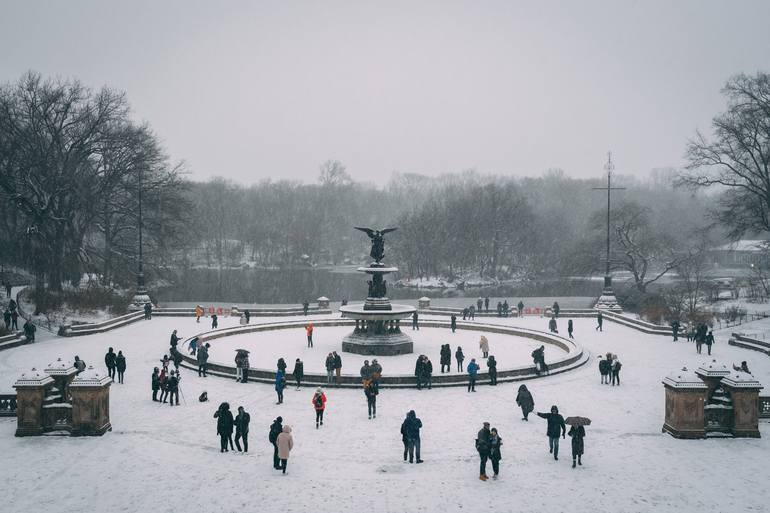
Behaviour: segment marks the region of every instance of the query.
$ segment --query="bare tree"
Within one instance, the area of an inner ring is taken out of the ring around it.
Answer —
[[[349,185],[353,181],[347,172],[345,166],[340,161],[334,160],[328,160],[320,166],[319,181],[323,186],[332,186]]]

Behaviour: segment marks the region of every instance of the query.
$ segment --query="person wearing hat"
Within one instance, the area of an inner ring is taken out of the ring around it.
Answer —
[[[485,482],[488,478],[486,474],[486,464],[490,454],[490,422],[484,422],[482,429],[478,432],[475,445],[480,457],[480,474],[479,479]]]
[[[315,392],[313,397],[312,402],[316,415],[316,428],[319,429],[319,421],[321,426],[323,425],[323,417],[326,403],[327,399],[322,389],[318,387]]]

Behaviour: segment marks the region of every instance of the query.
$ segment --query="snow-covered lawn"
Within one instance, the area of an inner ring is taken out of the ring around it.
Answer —
[[[186,512],[287,511],[339,512],[476,511],[514,512],[742,512],[767,510],[767,477],[770,470],[770,427],[761,423],[762,439],[681,441],[662,433],[664,395],[661,377],[682,365],[694,366],[708,358],[696,355],[692,344],[640,333],[606,321],[604,333],[596,333],[594,319],[575,319],[576,339],[594,354],[593,362],[572,372],[527,382],[540,412],[557,403],[562,414],[590,416],[583,467],[571,469],[569,439],[563,441],[560,462],[548,455],[545,421],[535,417],[524,423],[514,402],[518,384],[478,387],[475,394],[460,388],[424,390],[382,390],[378,400],[378,418],[368,421],[363,391],[329,389],[325,426],[316,431],[310,389],[286,389],[284,405],[277,405],[271,385],[243,384],[215,377],[203,378],[184,370],[181,387],[187,402],[178,409],[150,402],[150,372],[167,348],[171,329],[190,335],[203,327],[190,318],[156,318],[101,335],[68,339],[50,337],[35,344],[0,352],[0,391],[7,392],[20,372],[33,366],[43,367],[58,356],[78,356],[100,366],[108,346],[123,350],[128,360],[125,385],[113,385],[111,392],[112,432],[98,438],[14,438],[15,419],[0,419],[0,479],[4,492],[4,511]],[[233,409],[242,404],[251,414],[250,453],[220,453],[213,414],[220,401],[229,401]],[[490,421],[504,440],[500,480],[479,482],[474,439],[483,421]],[[295,442],[286,477],[272,469],[272,448],[266,439],[270,423],[279,414],[293,429]],[[728,364],[746,360],[760,382],[770,383],[770,357],[726,345],[727,332],[719,334],[713,357]],[[410,408],[422,419],[422,465],[404,464],[399,426]],[[600,384],[594,355],[608,351],[618,353],[623,364],[620,388]],[[307,353],[305,337],[300,334],[272,342],[281,346],[289,364],[299,354],[308,362],[317,358]],[[493,320],[545,330],[547,320],[538,318]],[[211,402],[198,404],[196,397],[207,389]],[[237,325],[237,319],[224,318],[221,327]],[[272,349],[263,356],[271,362],[277,353]],[[382,357],[383,367],[396,369]],[[493,354],[499,343],[491,338]]]

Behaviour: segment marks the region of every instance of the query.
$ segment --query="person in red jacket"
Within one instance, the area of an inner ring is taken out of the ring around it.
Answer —
[[[311,322],[306,325],[306,328],[307,340],[308,346],[306,347],[312,348],[313,346],[313,342],[312,338],[313,334],[313,325]]]
[[[324,393],[320,387],[318,387],[313,397],[312,402],[314,409],[316,413],[316,428],[319,429],[319,421],[321,426],[323,423],[323,416],[327,399]]]

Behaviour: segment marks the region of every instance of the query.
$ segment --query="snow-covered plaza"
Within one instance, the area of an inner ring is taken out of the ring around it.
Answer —
[[[10,393],[17,376],[33,367],[42,368],[59,357],[71,359],[76,355],[102,369],[107,347],[122,350],[128,360],[125,383],[111,386],[110,414],[113,430],[102,437],[14,437],[16,419],[0,418],[0,478],[7,493],[4,502],[9,512],[130,511],[178,512],[287,511],[548,511],[635,512],[766,511],[770,447],[768,422],[760,422],[761,439],[679,440],[661,432],[664,413],[663,377],[679,367],[695,368],[710,357],[695,354],[694,344],[639,332],[607,321],[599,333],[594,319],[574,319],[576,340],[592,355],[589,363],[575,370],[525,382],[535,398],[535,411],[547,411],[555,403],[563,414],[590,417],[582,468],[571,469],[569,439],[562,442],[562,458],[556,462],[548,453],[545,421],[533,415],[524,423],[514,399],[520,382],[477,387],[477,393],[468,393],[464,387],[380,390],[377,419],[369,420],[363,390],[329,388],[324,427],[315,430],[311,388],[287,387],[284,404],[277,405],[273,386],[258,383],[240,384],[220,377],[199,378],[194,371],[182,370],[183,404],[177,408],[151,401],[150,372],[167,350],[171,330],[187,336],[206,330],[206,319],[157,317],[100,335],[68,339],[40,334],[39,342],[0,352],[0,392]],[[232,363],[232,349],[241,342],[252,344],[251,367],[272,368],[280,355],[291,367],[297,356],[304,360],[307,371],[320,371],[326,354],[344,333],[343,328],[316,328],[316,347],[308,350],[302,330],[288,330],[273,338],[264,333],[249,341],[247,335],[224,339],[212,353],[212,362]],[[427,351],[438,374],[439,344],[463,345],[467,360],[480,357],[477,333],[434,328],[415,333],[415,355],[379,358],[385,372],[409,374],[417,354]],[[220,453],[213,414],[221,401],[228,401],[233,410],[242,405],[251,415],[249,453]],[[500,479],[480,482],[474,440],[484,420],[497,428],[503,441]],[[718,333],[713,358],[728,365],[746,360],[755,377],[764,384],[770,382],[770,358],[727,345],[728,331]],[[273,469],[267,429],[279,414],[292,427],[295,444],[285,476]],[[422,423],[422,465],[403,462],[400,426],[407,411],[414,409]],[[525,340],[498,340],[488,333],[492,353],[501,361],[516,359],[524,365],[535,343]],[[596,357],[611,350],[623,363],[619,388],[600,384]],[[547,331],[546,318],[483,320]],[[343,354],[343,374],[357,374],[364,356]],[[220,328],[238,325],[236,318],[222,318]],[[210,402],[200,403],[196,397],[207,390]],[[258,318],[251,322],[270,322],[278,319]]]

